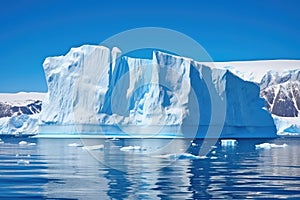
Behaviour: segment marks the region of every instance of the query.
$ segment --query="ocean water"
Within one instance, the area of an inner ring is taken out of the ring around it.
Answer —
[[[281,138],[270,140],[261,140],[248,139],[226,142],[207,140],[198,140],[178,139],[174,140],[164,139],[42,139],[1,137],[3,142],[0,146],[0,199],[141,199],[244,199],[248,198],[259,199],[300,199],[300,138]],[[264,145],[254,146],[265,143]]]

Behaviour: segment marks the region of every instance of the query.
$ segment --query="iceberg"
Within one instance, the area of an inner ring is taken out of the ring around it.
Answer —
[[[288,145],[284,143],[285,144],[280,145],[271,143],[264,143],[256,145],[255,144],[256,149],[264,149],[279,148],[284,148],[288,146]]]
[[[277,134],[280,135],[289,135],[293,136],[294,135],[296,136],[300,134],[300,117],[281,117],[274,115],[273,116],[274,120],[277,130]]]
[[[73,134],[89,134],[93,136],[102,135],[113,137],[117,136],[132,137],[198,137],[245,138],[276,137],[276,128],[271,115],[264,109],[265,103],[264,99],[260,98],[260,89],[258,84],[244,80],[226,68],[212,67],[207,64],[198,62],[192,59],[169,54],[154,50],[152,59],[131,58],[126,56],[122,56],[121,51],[117,48],[110,49],[103,46],[85,45],[77,48],[73,48],[65,56],[49,57],[43,63],[48,89],[39,118],[39,134],[52,134],[56,135]],[[212,134],[208,135],[209,130]]]
[[[221,142],[221,146],[227,147],[228,146],[232,146],[230,147],[236,146],[238,142],[234,139],[222,139]]]
[[[123,146],[125,147],[121,147],[120,150],[123,151],[142,151],[142,148],[139,146]]]
[[[39,114],[34,114],[30,115],[24,114],[20,114],[22,115],[14,115],[10,117],[4,117],[0,118],[0,134],[11,135],[32,135],[37,133],[38,131],[38,122]]]

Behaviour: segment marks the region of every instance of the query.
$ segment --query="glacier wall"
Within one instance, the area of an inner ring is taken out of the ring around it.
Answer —
[[[78,132],[85,133],[116,132],[123,134],[149,134],[153,133],[181,135],[191,137],[190,133],[195,132],[198,137],[205,137],[209,130],[222,131],[221,137],[276,137],[276,130],[272,117],[263,107],[266,103],[259,96],[259,86],[254,83],[243,80],[226,69],[213,68],[190,59],[154,51],[152,60],[121,56],[121,51],[116,48],[111,49],[101,46],[84,45],[78,48],[72,48],[70,52],[64,56],[47,58],[43,64],[48,86],[48,92],[42,106],[39,123],[40,133],[59,133],[63,134]]]

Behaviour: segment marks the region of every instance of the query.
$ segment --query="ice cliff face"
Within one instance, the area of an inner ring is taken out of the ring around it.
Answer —
[[[209,126],[221,127],[223,137],[273,137],[277,134],[272,117],[263,107],[266,103],[259,96],[260,90],[257,84],[245,81],[225,69],[213,68],[197,62],[190,59],[171,55],[160,52],[153,52],[153,60],[123,57],[118,57],[121,53],[119,49],[115,48],[111,50],[105,47],[86,45],[78,48],[74,48],[65,56],[47,58],[43,64],[48,86],[48,93],[42,107],[42,111],[40,115],[40,127],[47,132],[55,131],[53,127],[57,127],[62,132],[73,132],[72,126],[78,124],[97,126],[106,126],[131,127],[136,130],[144,126],[164,126],[168,127],[179,126],[183,134],[189,133],[189,127],[196,127],[197,137],[204,137]],[[212,120],[213,116],[217,118],[218,120]],[[224,113],[224,124],[222,115]]]

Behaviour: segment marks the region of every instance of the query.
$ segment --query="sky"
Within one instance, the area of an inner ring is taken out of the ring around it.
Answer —
[[[66,54],[72,47],[77,47],[84,44],[98,44],[110,37],[120,32],[135,28],[148,27],[160,27],[167,28],[181,32],[197,41],[207,51],[214,61],[254,60],[263,59],[300,59],[300,1],[294,0],[279,1],[275,0],[244,0],[240,1],[224,0],[203,1],[199,0],[169,1],[158,0],[144,1],[118,1],[114,0],[100,1],[86,0],[82,1],[36,0],[14,0],[10,1],[0,0],[0,92],[16,92],[25,91],[46,92],[47,90],[42,64],[46,57]]]

